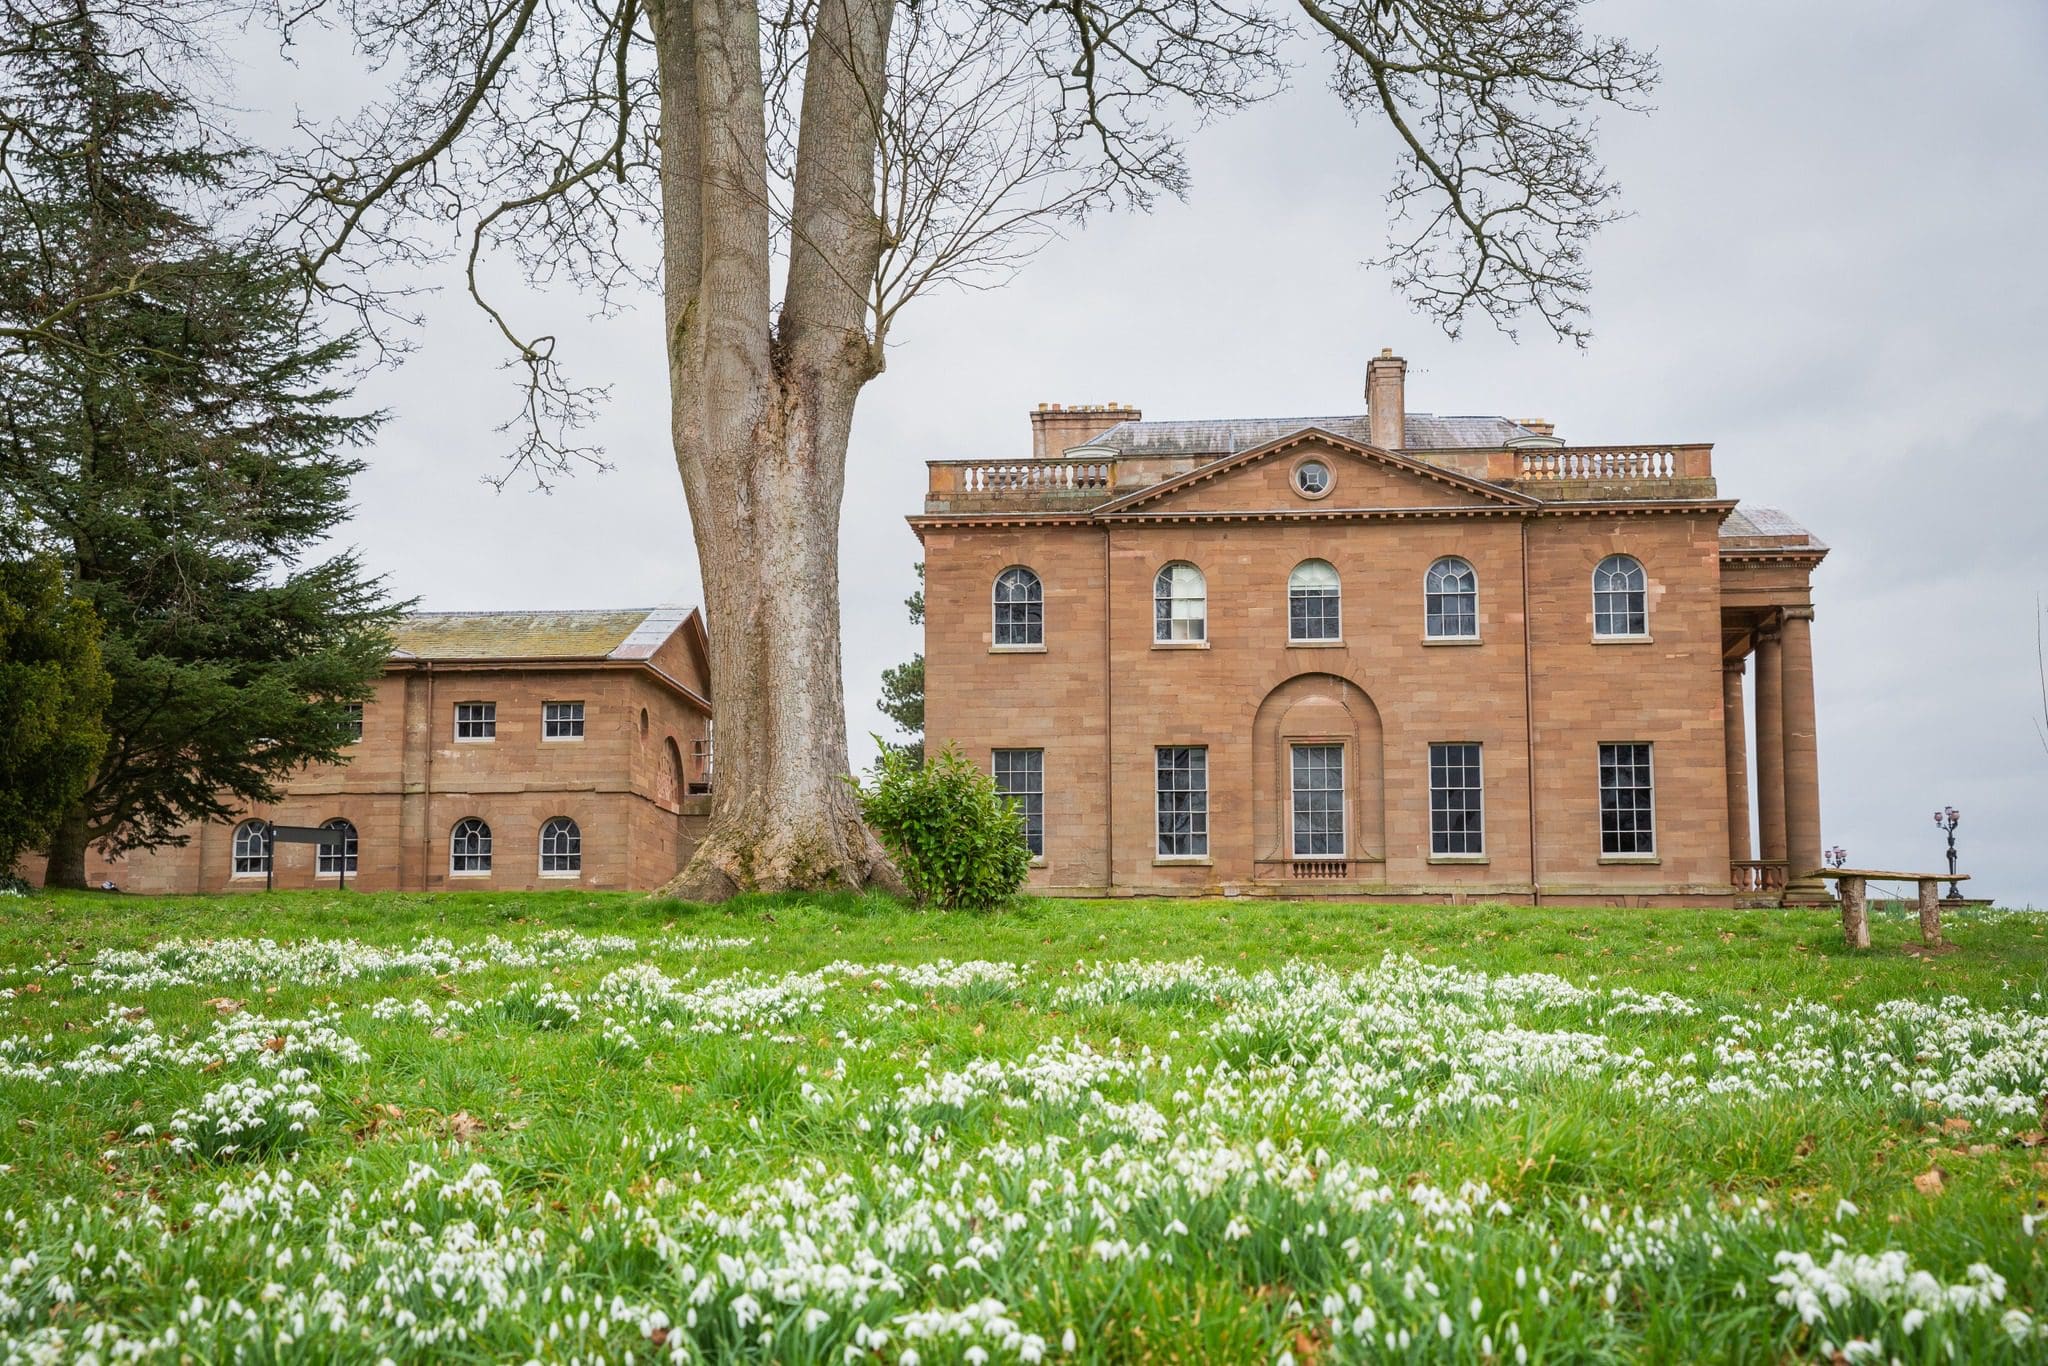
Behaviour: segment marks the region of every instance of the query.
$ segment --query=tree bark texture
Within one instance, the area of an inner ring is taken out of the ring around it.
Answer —
[[[882,244],[871,206],[875,135],[866,102],[881,86],[890,10],[879,0],[824,0],[806,78],[788,283],[779,317],[772,306],[772,251],[758,13],[751,0],[669,0],[654,12],[662,97],[665,305],[674,451],[690,508],[703,579],[719,749],[710,826],[689,863],[659,894],[709,901],[744,891],[899,885],[885,854],[865,826],[850,785],[840,653],[837,551],[848,441],[856,396],[879,369],[866,327],[866,287]]]
[[[1942,942],[1939,884],[1938,879],[1921,879],[1918,884],[1918,913],[1922,942],[1925,947],[1939,947]]]
[[[1839,879],[1839,887],[1843,930],[1847,946],[1857,950],[1870,948],[1867,912],[1866,884],[1863,878],[1846,876]]]
[[[86,889],[85,859],[90,838],[86,812],[81,806],[66,814],[53,833],[47,854],[44,884],[49,887],[76,889]]]

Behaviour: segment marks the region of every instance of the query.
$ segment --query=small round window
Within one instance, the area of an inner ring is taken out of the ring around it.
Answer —
[[[1305,460],[1294,469],[1294,483],[1299,492],[1308,497],[1318,497],[1330,490],[1331,474],[1328,466],[1319,460]]]

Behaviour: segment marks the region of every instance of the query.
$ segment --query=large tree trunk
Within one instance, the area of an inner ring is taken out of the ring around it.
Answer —
[[[87,887],[85,865],[89,837],[86,811],[81,807],[68,812],[58,825],[51,839],[46,861],[45,886],[59,888],[82,889]]]
[[[779,319],[771,308],[771,257],[758,14],[752,0],[667,0],[653,9],[663,106],[664,281],[673,443],[691,514],[703,578],[719,745],[711,824],[690,862],[661,894],[716,900],[740,891],[900,885],[850,791],[840,654],[837,547],[848,438],[856,395],[878,368],[867,334],[864,286],[880,234],[867,199],[875,147],[866,114],[819,121],[833,130],[833,145],[813,148],[811,106],[873,79],[888,40],[886,0],[825,0],[807,78],[789,287]],[[873,69],[856,80],[851,65]]]

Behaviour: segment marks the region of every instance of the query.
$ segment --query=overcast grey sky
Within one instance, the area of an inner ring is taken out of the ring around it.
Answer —
[[[2048,752],[2036,737],[2035,600],[2048,586],[2048,285],[2039,253],[2048,209],[2048,7],[2035,0],[1671,4],[1615,0],[1594,7],[1594,23],[1658,49],[1666,74],[1654,115],[1609,117],[1603,146],[1634,214],[1594,247],[1593,344],[1581,353],[1526,328],[1519,346],[1478,324],[1454,344],[1410,312],[1362,262],[1381,248],[1392,146],[1379,129],[1352,126],[1310,65],[1287,96],[1192,138],[1193,194],[1148,216],[1113,215],[1052,246],[1000,291],[928,298],[904,315],[886,373],[863,396],[854,434],[844,535],[845,673],[856,765],[868,762],[879,671],[921,647],[901,608],[919,546],[902,519],[921,505],[925,459],[1024,454],[1035,402],[1135,402],[1152,418],[1359,412],[1366,357],[1389,345],[1410,359],[1409,407],[1423,411],[1549,416],[1572,442],[1712,441],[1723,494],[1788,510],[1834,547],[1816,580],[1823,833],[1859,863],[1936,865],[1935,805],[1963,808],[1959,843],[1976,887],[2008,904],[2048,905]],[[393,418],[375,447],[347,535],[400,592],[436,609],[634,605],[697,598],[699,576],[667,435],[657,300],[609,321],[584,321],[575,298],[558,294],[532,304],[559,326],[574,371],[615,386],[597,433],[617,467],[542,495],[483,485],[501,469],[512,386],[484,324],[452,294],[431,303],[417,354],[369,387]],[[254,128],[281,127],[295,99],[328,80],[316,57],[289,83],[259,77],[240,97]]]

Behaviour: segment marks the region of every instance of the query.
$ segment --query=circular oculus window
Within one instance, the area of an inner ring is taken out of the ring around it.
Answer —
[[[1298,492],[1308,498],[1319,498],[1329,492],[1332,484],[1332,476],[1329,466],[1320,460],[1308,459],[1296,465],[1293,472],[1293,482]]]

